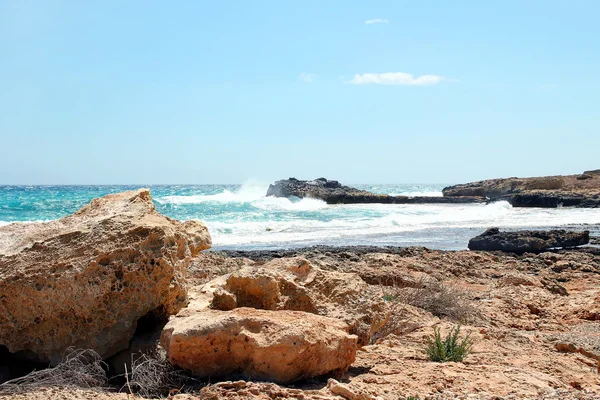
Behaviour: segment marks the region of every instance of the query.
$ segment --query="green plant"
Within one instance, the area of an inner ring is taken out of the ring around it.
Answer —
[[[386,302],[391,302],[396,301],[398,300],[397,296],[395,296],[391,294],[386,294],[383,296],[383,300]]]
[[[460,325],[456,325],[446,336],[444,339],[442,339],[439,327],[434,328],[434,334],[427,338],[427,343],[425,351],[430,360],[436,362],[449,362],[447,361],[461,362],[471,351],[473,343],[469,333],[462,339],[459,338],[460,330]]]

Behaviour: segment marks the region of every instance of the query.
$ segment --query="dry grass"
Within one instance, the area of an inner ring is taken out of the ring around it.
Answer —
[[[384,300],[390,303],[391,309],[391,315],[386,324],[376,332],[372,339],[373,343],[392,334],[403,335],[418,329],[419,325],[411,322],[407,317],[406,304],[427,311],[440,318],[445,318],[462,323],[466,323],[476,320],[480,315],[479,311],[471,301],[469,292],[456,286],[445,284],[435,280],[422,279],[407,287],[385,287]]]
[[[32,372],[25,376],[8,381],[0,385],[0,394],[14,394],[32,391],[47,387],[101,389],[107,387],[108,382],[105,370],[106,366],[99,354],[92,350],[76,349],[68,349],[65,353],[62,362],[55,367]]]
[[[395,288],[391,288],[386,295],[386,300],[391,301],[396,301],[426,310],[438,317],[445,318],[460,322],[467,322],[471,321],[477,317],[478,311],[470,299],[470,294],[467,290],[451,285],[432,280],[420,279],[412,287]]]
[[[153,354],[143,354],[132,359],[131,370],[126,376],[127,384],[120,390],[138,394],[146,398],[163,398],[175,393],[181,392],[185,386],[193,387],[196,382],[190,377],[182,371],[174,368],[162,353],[157,352]]]
[[[98,392],[105,391],[116,391],[116,387],[110,387],[106,372],[107,366],[102,360],[99,354],[92,350],[75,349],[69,349],[65,354],[62,362],[55,367],[32,372],[28,375],[5,382],[0,385],[0,395],[15,395],[21,393],[33,392],[45,388],[69,388],[90,389]],[[201,382],[195,380],[184,372],[173,367],[162,353],[157,352],[150,354],[143,354],[132,357],[131,370],[123,377],[127,383],[119,391],[131,394],[134,399],[138,396],[145,398],[166,398],[176,393],[197,389],[203,386]]]

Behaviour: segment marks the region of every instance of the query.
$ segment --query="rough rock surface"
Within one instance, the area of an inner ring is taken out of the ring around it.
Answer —
[[[287,385],[251,381],[213,382],[199,391],[186,386],[180,391],[194,393],[173,395],[173,399],[183,400],[252,399],[256,400],[293,399],[344,400],[330,390],[350,396],[370,396],[384,400],[415,398],[437,400],[475,399],[598,400],[600,391],[600,376],[597,359],[587,353],[597,346],[600,328],[600,251],[591,247],[520,255],[498,252],[450,251],[429,250],[421,247],[405,248],[346,247],[334,248],[322,246],[295,250],[231,252],[229,258],[222,252],[202,252],[199,258],[204,264],[191,270],[190,281],[205,282],[208,270],[225,264],[227,272],[249,265],[261,265],[272,258],[302,256],[323,270],[355,273],[376,283],[404,282],[422,277],[462,291],[462,298],[479,311],[479,318],[462,323],[462,331],[471,333],[476,342],[472,353],[461,363],[435,363],[428,360],[423,350],[427,338],[438,325],[444,334],[458,322],[446,317],[438,318],[425,308],[405,305],[397,292],[409,288],[382,286],[394,312],[384,327],[377,332],[377,341],[356,352],[356,360],[339,381],[343,386],[341,391],[324,377]],[[125,399],[125,394],[44,387],[39,390],[10,396],[11,400],[68,399]],[[564,287],[568,297],[556,292],[556,286]],[[560,342],[568,346],[559,352],[556,347]],[[191,288],[190,299],[200,295]]]
[[[553,248],[574,247],[584,245],[589,243],[589,231],[578,232],[562,230],[536,231],[530,231],[526,230],[513,232],[500,232],[498,228],[490,228],[480,235],[473,238],[469,241],[468,248],[471,250],[499,251],[511,252],[520,254],[525,253],[538,253]]]
[[[357,274],[324,271],[314,266],[305,259],[300,258],[273,260],[260,267],[244,267],[230,274],[219,281],[222,285],[209,284],[214,291],[211,307],[220,310],[229,310],[239,307],[249,307],[268,310],[288,310],[303,311],[335,318],[345,321],[350,327],[350,332],[357,335],[361,345],[368,344],[373,334],[386,323],[390,313],[389,307],[383,300],[382,288],[368,285]]]
[[[390,204],[407,204],[454,203],[471,203],[484,202],[484,198],[479,196],[463,197],[433,197],[417,196],[413,197],[403,196],[392,196],[385,194],[377,194],[347,186],[341,185],[338,181],[321,178],[307,181],[294,178],[288,178],[290,179],[277,181],[269,186],[266,196],[310,198],[319,199],[331,204],[379,203]]]
[[[323,247],[275,252],[245,252],[238,254],[259,264],[266,261],[269,254],[275,257],[302,256],[321,269],[356,273],[374,282],[404,282],[422,277],[441,282],[444,286],[460,289],[463,297],[478,311],[479,317],[463,324],[463,330],[471,332],[476,341],[473,353],[462,363],[431,363],[422,351],[427,339],[438,325],[444,334],[459,321],[434,316],[427,310],[403,305],[404,297],[396,295],[406,289],[395,285],[384,288],[393,310],[391,319],[378,333],[376,343],[357,352],[357,359],[342,381],[352,391],[391,400],[411,396],[426,399],[597,399],[600,392],[600,378],[597,359],[588,355],[598,337],[600,293],[600,252],[592,248],[519,255],[498,252],[438,251],[421,248],[371,248],[364,247],[336,249]],[[566,352],[557,350],[556,343],[574,344],[576,352],[570,344]],[[559,285],[569,296],[556,292]],[[389,334],[379,337],[383,330]],[[590,327],[582,330],[582,323]],[[397,314],[403,318],[393,318]]]
[[[561,206],[570,206],[594,208],[600,206],[600,175],[594,171],[587,171],[582,175],[555,176],[528,178],[517,178],[493,179],[450,186],[443,189],[443,197],[470,196],[483,196],[493,200],[506,200],[516,207],[536,207],[553,208]]]
[[[289,382],[330,373],[341,374],[355,361],[357,336],[348,334],[348,326],[339,320],[297,311],[273,311],[248,308],[237,308],[230,311],[205,310],[200,312],[181,313],[166,325],[161,336],[161,344],[166,350],[170,362],[199,376],[212,378],[234,376],[279,382]]]
[[[140,318],[151,312],[166,316],[178,312],[187,302],[186,291],[183,286],[184,273],[191,257],[210,247],[211,239],[206,227],[198,221],[178,222],[156,212],[148,188],[111,195],[96,199],[72,215],[48,223],[14,224],[0,227],[0,344],[10,351],[35,360],[54,363],[58,361],[69,346],[93,349],[105,358],[127,347]]]

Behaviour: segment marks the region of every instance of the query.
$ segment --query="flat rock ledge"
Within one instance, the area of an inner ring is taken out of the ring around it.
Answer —
[[[500,232],[499,228],[490,228],[480,235],[473,238],[469,241],[468,246],[470,250],[498,251],[510,252],[519,254],[526,253],[539,253],[552,248],[570,248],[584,245],[589,243],[589,231],[584,231],[580,232],[561,230],[537,231],[530,231],[526,230],[513,232]]]
[[[299,180],[295,178],[288,178],[290,179],[277,181],[269,186],[266,196],[285,197],[312,198],[322,200],[329,204],[352,204],[371,203],[394,204],[451,204],[474,203],[484,203],[486,198],[479,196],[428,197],[426,196],[417,196],[413,197],[405,196],[392,196],[385,194],[378,194],[363,190],[358,189],[343,185],[337,181],[324,178],[320,178],[313,180]]]
[[[165,326],[161,338],[161,345],[167,352],[168,359],[172,364],[190,371],[196,376],[213,378],[238,376],[246,379],[271,381],[281,383],[285,383],[327,374],[340,374],[346,371],[355,360],[357,337],[348,333],[348,327],[343,321],[299,311],[274,311],[249,308],[237,308],[227,312],[207,309],[184,317],[175,317]]]
[[[191,258],[211,246],[211,238],[205,225],[196,221],[178,222],[156,212],[149,189],[140,189],[97,198],[72,215],[51,222],[26,224],[18,223],[0,227],[0,346],[5,346],[9,352],[34,361],[55,364],[60,361],[66,349],[70,347],[92,349],[105,358],[127,348],[140,318],[150,314],[163,318],[176,313],[187,304],[187,293],[184,285],[186,270]]]

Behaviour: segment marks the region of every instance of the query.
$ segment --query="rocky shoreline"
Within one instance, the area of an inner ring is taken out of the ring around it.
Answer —
[[[560,249],[554,248],[585,245],[590,239],[587,232],[501,232],[492,229],[482,236],[490,246],[512,246],[499,251],[439,251],[421,247],[323,246],[286,250],[248,251],[210,251],[211,237],[202,222],[178,222],[157,213],[147,188],[98,198],[72,215],[51,222],[0,227],[0,381],[17,378],[0,385],[0,395],[16,399],[169,398],[187,400],[211,398],[278,399],[292,398],[341,400],[491,398],[592,399],[600,390],[600,249],[592,246]],[[446,333],[458,326],[475,341],[472,352],[461,362],[433,362],[423,350],[437,328]],[[64,360],[72,348],[86,349],[86,359]],[[23,377],[29,370],[55,366]]]

